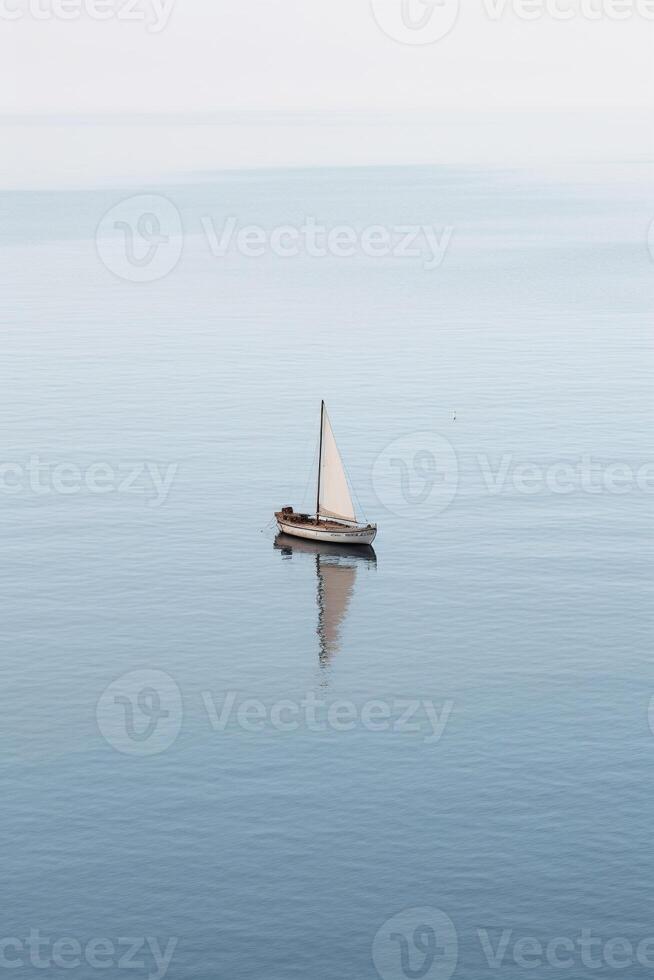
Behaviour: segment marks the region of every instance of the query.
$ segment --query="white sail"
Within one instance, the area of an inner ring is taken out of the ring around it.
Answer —
[[[322,427],[322,450],[319,462],[320,467],[319,484],[318,511],[320,516],[336,518],[356,522],[356,517],[343,465],[326,410],[323,408]]]

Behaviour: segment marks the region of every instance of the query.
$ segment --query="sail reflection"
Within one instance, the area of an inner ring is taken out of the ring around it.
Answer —
[[[319,658],[321,666],[326,666],[341,649],[341,629],[346,618],[354,590],[358,568],[375,568],[377,561],[373,546],[349,546],[310,541],[280,533],[275,539],[274,547],[282,552],[284,557],[291,558],[296,554],[314,556],[316,570],[318,619],[317,632],[319,639]]]

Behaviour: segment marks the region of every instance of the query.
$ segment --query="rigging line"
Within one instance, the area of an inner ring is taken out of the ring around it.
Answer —
[[[353,494],[359,511],[365,523],[368,523],[368,519],[365,511],[356,491],[347,466],[341,454],[341,461],[346,477],[347,482],[351,493]]]
[[[362,518],[364,523],[369,523],[367,515],[363,505],[356,491],[350,481],[352,492],[356,501],[358,510]],[[346,474],[349,481],[349,474]]]

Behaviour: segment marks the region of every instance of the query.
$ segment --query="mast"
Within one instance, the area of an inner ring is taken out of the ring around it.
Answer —
[[[320,427],[319,445],[318,464],[317,493],[316,502],[316,517],[319,521],[320,499],[320,488],[321,478],[322,456],[323,429],[324,407],[324,399],[321,402]]]

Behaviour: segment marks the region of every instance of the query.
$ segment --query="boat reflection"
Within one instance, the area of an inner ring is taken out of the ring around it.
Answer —
[[[334,656],[339,652],[341,643],[341,628],[346,618],[355,585],[358,568],[376,568],[377,558],[372,546],[350,546],[316,542],[280,534],[275,538],[274,547],[282,552],[283,557],[289,559],[297,554],[314,556],[317,581],[319,656],[321,666],[326,667]]]

